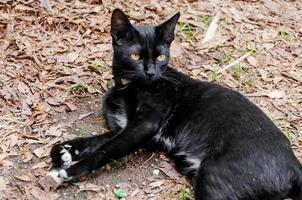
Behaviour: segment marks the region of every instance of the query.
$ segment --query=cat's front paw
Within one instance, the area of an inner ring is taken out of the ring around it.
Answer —
[[[54,170],[48,173],[47,176],[50,176],[56,183],[58,187],[63,181],[67,181],[71,179],[72,178],[68,177],[66,170],[62,169],[58,170]]]
[[[72,156],[71,152],[72,146],[68,144],[60,144],[54,146],[51,151],[51,156],[54,168],[69,168],[72,162]]]

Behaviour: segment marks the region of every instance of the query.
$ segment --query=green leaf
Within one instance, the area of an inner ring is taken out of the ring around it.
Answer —
[[[126,198],[126,192],[124,190],[120,189],[115,189],[114,192],[115,196],[119,198]]]

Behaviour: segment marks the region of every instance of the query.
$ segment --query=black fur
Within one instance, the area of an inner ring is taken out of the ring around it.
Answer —
[[[89,173],[113,160],[118,159],[140,148],[145,148],[149,146],[165,151],[175,162],[177,168],[184,175],[192,179],[196,200],[280,200],[288,197],[297,200],[302,200],[302,166],[292,152],[288,139],[258,107],[237,92],[214,83],[204,82],[192,79],[168,66],[170,44],[174,38],[174,29],[180,14],[174,15],[171,19],[158,26],[152,27],[132,26],[128,19],[121,10],[114,10],[112,17],[112,33],[114,54],[113,61],[113,72],[117,85],[108,91],[104,100],[103,113],[110,131],[106,134],[87,138],[80,138],[62,143],[54,146],[51,155],[55,167],[62,167],[62,150],[66,144],[73,160],[79,162],[66,169],[69,181]],[[131,54],[140,54],[140,60],[131,60]],[[162,61],[156,61],[157,57],[162,54],[166,55],[166,59]],[[131,83],[123,84],[123,79],[127,79]]]

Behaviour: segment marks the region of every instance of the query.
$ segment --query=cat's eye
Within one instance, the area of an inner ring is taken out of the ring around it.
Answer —
[[[138,54],[131,54],[131,59],[135,61],[141,60],[140,59],[140,55]]]
[[[166,55],[162,54],[157,57],[157,61],[160,61],[161,62],[165,60],[166,59]]]

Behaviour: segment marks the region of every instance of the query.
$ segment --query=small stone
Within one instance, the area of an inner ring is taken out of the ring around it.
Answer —
[[[97,135],[97,132],[91,132],[92,137],[93,136]]]
[[[153,170],[153,174],[154,176],[158,176],[160,171],[158,169],[154,169],[156,170]]]

